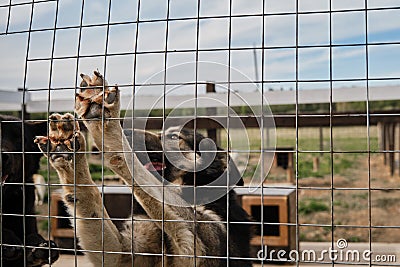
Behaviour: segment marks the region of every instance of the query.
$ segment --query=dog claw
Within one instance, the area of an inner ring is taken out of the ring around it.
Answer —
[[[86,82],[89,81],[90,81],[90,77],[82,73],[81,72],[80,76],[82,79],[81,84],[80,82],[80,87],[88,87],[90,85]],[[82,88],[81,88],[81,92],[84,92],[82,91],[87,90]]]
[[[84,87],[88,87],[88,85],[85,80],[82,80],[80,84],[80,87]],[[83,92],[87,89],[82,88],[81,88],[81,92]]]
[[[94,76],[95,75],[100,78],[102,78],[102,76],[98,70],[95,70],[94,72]]]
[[[111,104],[115,101],[117,93],[115,92],[110,92],[105,100],[107,102],[105,103]]]
[[[38,136],[34,139],[34,143],[38,144],[38,145],[40,149],[43,153],[47,153],[47,152],[49,148],[48,138],[43,136]]]

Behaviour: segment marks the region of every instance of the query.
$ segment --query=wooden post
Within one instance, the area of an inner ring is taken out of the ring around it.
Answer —
[[[320,147],[320,156],[323,156],[323,152],[322,151],[324,150],[323,139],[323,128],[321,127],[319,127],[319,131]]]
[[[319,170],[320,163],[319,158],[320,157],[314,157],[313,160],[313,172],[318,172]]]
[[[218,146],[220,146],[220,137],[217,129],[207,129],[207,136],[213,140],[216,144]],[[214,93],[216,92],[214,83],[206,83],[206,93]],[[207,108],[207,114],[210,116],[215,116],[216,114],[216,108]]]
[[[383,149],[382,152],[383,150],[384,161],[384,165],[387,165],[387,155],[386,150],[387,152],[388,138],[388,130],[387,123],[384,122],[383,125],[383,136],[382,140],[383,145]]]
[[[397,145],[398,148],[396,149],[400,150],[400,123],[396,124],[398,125],[398,147]],[[400,177],[400,164],[398,165],[398,168],[399,166],[398,173]],[[399,156],[399,162],[400,163],[400,157],[400,153],[398,154]]]
[[[377,125],[378,142],[378,146],[380,151],[384,150],[384,135],[383,124],[382,122],[378,122]]]
[[[292,152],[288,152],[288,158],[287,175],[287,181],[292,184],[295,184],[294,177],[294,153]]]
[[[392,177],[394,174],[395,156],[394,152],[395,148],[395,124],[390,122],[388,131],[389,133],[389,153],[389,157],[390,171]]]

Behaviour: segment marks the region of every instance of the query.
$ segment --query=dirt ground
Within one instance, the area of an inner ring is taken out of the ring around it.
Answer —
[[[397,173],[392,177],[388,166],[383,165],[383,154],[371,154],[370,162],[367,155],[357,158],[353,168],[347,170],[345,175],[329,175],[321,177],[300,178],[298,184],[300,188],[299,195],[299,224],[316,224],[320,226],[300,226],[300,241],[330,241],[332,237],[331,225],[335,225],[333,233],[334,239],[343,238],[355,242],[367,242],[371,236],[371,242],[398,242],[400,238],[400,208],[398,204],[400,200],[400,178]],[[315,205],[322,202],[322,206]],[[307,202],[307,205],[300,205]],[[308,208],[303,210],[304,206]]]

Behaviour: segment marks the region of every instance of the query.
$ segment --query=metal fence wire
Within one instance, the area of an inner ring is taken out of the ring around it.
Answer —
[[[400,3],[396,0],[324,0],[252,0],[195,1],[191,0],[102,0],[94,1],[74,0],[0,0],[0,130],[1,156],[0,237],[2,266],[226,266],[259,266],[287,263],[294,266],[400,266],[398,243],[400,236],[399,187],[400,165]],[[69,162],[69,167],[56,167],[58,160]],[[56,114],[72,113],[71,119]]]

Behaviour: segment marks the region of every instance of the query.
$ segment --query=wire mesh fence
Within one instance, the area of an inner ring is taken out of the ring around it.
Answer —
[[[400,64],[399,4],[397,0],[332,1],[287,0],[247,1],[242,0],[210,1],[156,1],[130,0],[70,1],[48,0],[41,1],[3,0],[0,4],[0,51],[1,55],[0,98],[1,122],[1,266],[87,266],[257,266],[285,262],[298,266],[340,265],[399,266],[398,240],[400,233],[398,210],[400,165],[399,94]]]

